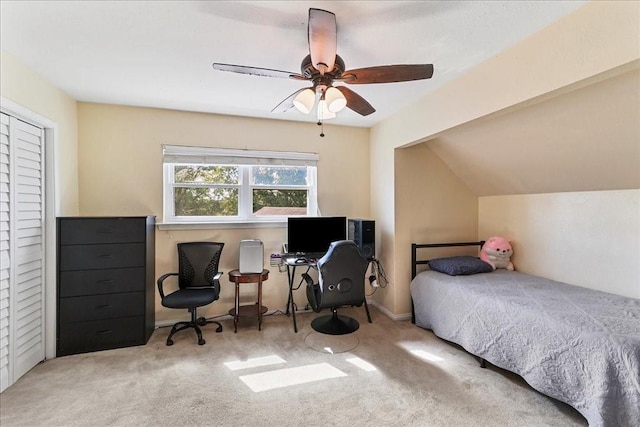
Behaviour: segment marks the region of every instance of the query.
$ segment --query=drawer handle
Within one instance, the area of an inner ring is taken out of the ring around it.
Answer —
[[[99,280],[95,283],[100,284],[112,284],[113,282],[113,280],[109,279],[105,279],[103,280]]]
[[[112,333],[112,331],[110,330],[100,330],[102,331],[98,331],[97,330],[96,335],[106,335]]]
[[[112,308],[112,305],[108,304],[104,304],[106,305],[96,306],[96,309],[103,310],[109,309]]]
[[[104,255],[100,255],[99,257],[105,259],[107,259],[112,258],[112,254],[102,254]]]

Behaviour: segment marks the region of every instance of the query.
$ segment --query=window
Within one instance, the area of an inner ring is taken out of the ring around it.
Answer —
[[[163,146],[164,181],[164,223],[225,222],[272,222],[283,221],[289,216],[315,216],[317,211],[317,196],[316,175],[318,155],[311,153],[280,152],[224,149],[201,147],[167,146]]]

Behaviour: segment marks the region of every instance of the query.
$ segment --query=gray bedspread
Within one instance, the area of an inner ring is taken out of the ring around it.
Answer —
[[[486,360],[497,366],[518,374],[537,390],[570,405],[580,412],[592,426],[640,426],[640,300],[592,290],[521,273],[502,270],[468,276],[452,276],[428,270],[417,275],[411,283],[411,293],[414,303],[417,326],[432,330],[439,337],[459,344],[469,352]]]

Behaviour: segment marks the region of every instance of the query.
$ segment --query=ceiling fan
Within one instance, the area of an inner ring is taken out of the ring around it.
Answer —
[[[345,63],[337,53],[337,29],[335,13],[310,7],[308,22],[308,34],[309,54],[302,61],[300,73],[229,64],[213,63],[213,68],[217,70],[268,77],[285,78],[311,82],[312,86],[294,92],[277,105],[271,112],[284,112],[294,107],[307,115],[313,108],[317,98],[319,99],[317,110],[318,121],[335,117],[335,113],[346,107],[363,116],[370,115],[376,111],[364,98],[345,86],[334,86],[334,83],[357,84],[388,83],[427,79],[433,76],[433,64],[387,65],[345,70]]]

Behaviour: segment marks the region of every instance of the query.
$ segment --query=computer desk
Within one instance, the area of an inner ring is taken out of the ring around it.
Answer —
[[[289,285],[289,294],[286,311],[288,317],[290,312],[293,322],[294,332],[298,332],[295,314],[296,306],[293,296],[293,291],[299,289],[304,280],[301,276],[298,286],[294,286],[294,282],[297,268],[299,267],[306,268],[305,273],[308,273],[310,269],[315,269],[317,264],[317,260],[311,260],[302,258],[288,257],[284,257],[283,261],[287,268],[288,281]]]

